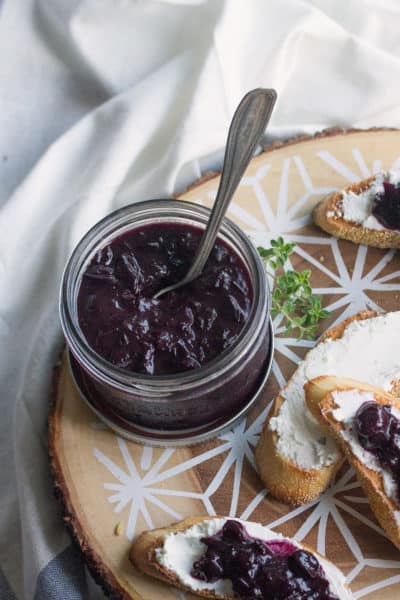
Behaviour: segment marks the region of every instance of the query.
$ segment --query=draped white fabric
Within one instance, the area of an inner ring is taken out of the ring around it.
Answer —
[[[69,542],[61,523],[58,507],[53,499],[47,466],[46,421],[52,366],[63,344],[56,310],[61,271],[72,248],[87,229],[110,210],[130,202],[175,193],[199,176],[202,170],[218,164],[230,119],[238,102],[247,90],[260,86],[277,88],[279,99],[269,127],[270,136],[281,137],[335,125],[359,127],[400,125],[400,3],[396,0],[108,0],[5,0],[0,11],[0,337],[1,349],[0,372],[1,406],[0,429],[0,566],[18,598],[34,598],[38,574]]]

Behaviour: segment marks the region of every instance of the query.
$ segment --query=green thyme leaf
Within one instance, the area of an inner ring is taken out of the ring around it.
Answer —
[[[284,332],[288,334],[296,330],[297,339],[312,339],[320,321],[330,316],[330,312],[322,308],[322,300],[321,296],[314,295],[310,282],[311,270],[307,269],[299,272],[294,270],[284,268],[287,261],[295,247],[295,243],[287,243],[281,236],[270,241],[270,248],[258,247],[258,252],[267,265],[267,271],[274,279],[274,288],[272,294],[271,312],[272,316],[282,315]]]

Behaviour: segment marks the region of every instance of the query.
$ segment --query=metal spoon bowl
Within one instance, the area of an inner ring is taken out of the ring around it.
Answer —
[[[277,96],[276,91],[272,89],[264,89],[260,88],[251,91],[244,96],[235,112],[229,129],[222,171],[219,186],[213,208],[206,228],[202,236],[191,267],[185,277],[180,281],[164,288],[157,292],[154,296],[155,300],[169,292],[177,289],[196,279],[201,273],[213,248],[221,223],[236,189],[268,124]]]

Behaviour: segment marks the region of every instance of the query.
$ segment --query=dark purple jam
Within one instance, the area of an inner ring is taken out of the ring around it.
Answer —
[[[78,296],[78,317],[80,326],[90,346],[100,355],[112,364],[130,371],[150,375],[173,374],[200,367],[219,355],[234,343],[249,316],[253,294],[248,272],[241,259],[222,241],[217,242],[200,277],[193,282],[156,300],[152,296],[162,288],[182,279],[190,267],[202,233],[198,228],[178,224],[152,224],[123,234],[98,251],[84,272]]]
[[[375,217],[385,228],[395,230],[400,230],[400,187],[396,187],[388,181],[383,183],[384,190],[383,194],[377,194],[375,197],[372,210],[372,213]]]
[[[336,595],[329,590],[329,583],[319,562],[312,553],[298,548],[286,540],[272,540],[267,542],[249,535],[241,523],[229,519],[217,534],[200,539],[208,547],[204,555],[194,563],[191,573],[193,577],[203,581],[214,582],[220,579],[231,579],[233,590],[242,600],[338,600]]]
[[[357,411],[355,417],[355,427],[359,442],[364,449],[372,453],[377,459],[382,468],[388,469],[392,474],[396,482],[400,482],[400,421],[392,414],[390,405],[382,405],[373,401],[369,401],[362,404]],[[400,504],[400,490],[398,485],[397,492],[397,500]]]

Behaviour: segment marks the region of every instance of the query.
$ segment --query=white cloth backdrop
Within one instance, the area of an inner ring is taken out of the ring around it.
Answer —
[[[280,97],[268,131],[273,137],[313,131],[329,126],[400,126],[400,3],[396,0],[164,0],[5,0],[0,10],[0,338],[0,596],[23,598],[103,598],[100,591],[76,577],[74,591],[62,591],[62,569],[68,569],[68,560],[59,566],[54,560],[67,552],[70,542],[63,529],[57,504],[53,500],[47,465],[46,418],[52,364],[62,344],[57,312],[57,298],[61,271],[72,248],[85,231],[107,212],[126,203],[176,192],[200,175],[202,169],[218,162],[234,108],[245,91],[258,86],[275,86]],[[56,578],[46,580],[46,567]]]

